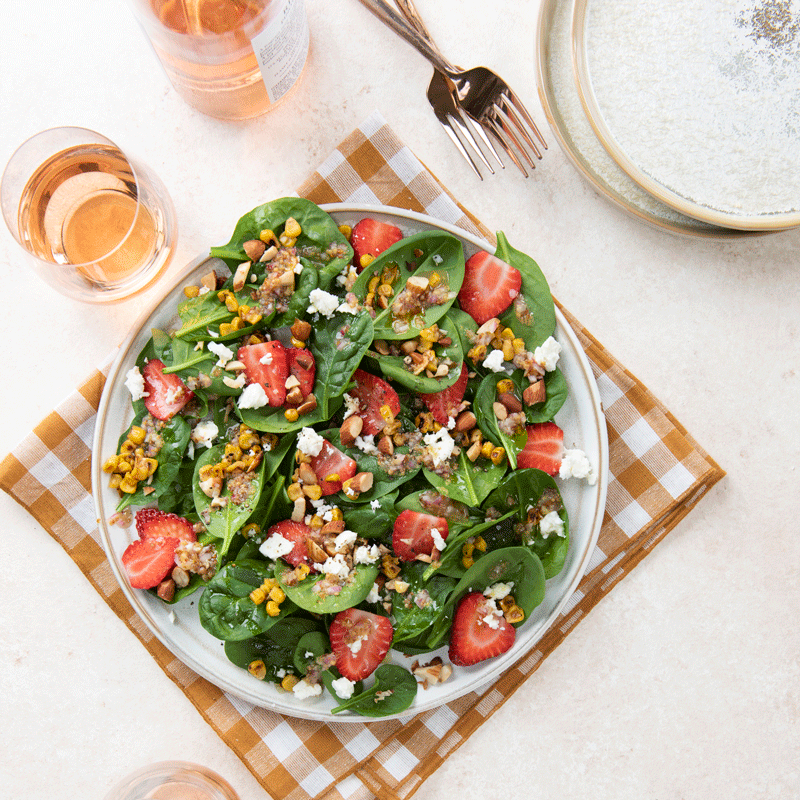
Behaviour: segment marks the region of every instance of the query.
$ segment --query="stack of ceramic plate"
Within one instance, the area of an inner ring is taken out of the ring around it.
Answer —
[[[566,154],[598,191],[632,214],[659,227],[686,234],[721,238],[770,232],[800,226],[800,1],[788,0],[675,0],[666,4],[658,0],[542,0],[537,45],[540,96],[554,132]]]

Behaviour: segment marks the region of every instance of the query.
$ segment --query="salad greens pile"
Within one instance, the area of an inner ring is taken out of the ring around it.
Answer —
[[[311,201],[285,197],[254,209],[239,220],[228,244],[211,249],[213,272],[200,286],[186,287],[173,330],[154,330],[127,377],[134,418],[104,468],[120,495],[116,518],[137,525],[140,549],[123,559],[132,581],[173,604],[199,590],[199,621],[211,635],[223,641],[226,657],[258,679],[277,683],[300,697],[316,696],[323,686],[339,703],[335,709],[373,717],[399,713],[412,705],[424,665],[379,661],[363,679],[346,678],[345,662],[369,656],[369,636],[348,640],[349,655],[336,648],[335,626],[383,617],[390,626],[390,648],[409,657],[433,659],[451,639],[457,608],[466,595],[481,591],[496,610],[503,630],[522,626],[543,599],[546,580],[562,570],[569,545],[569,523],[556,481],[543,470],[519,466],[533,426],[551,421],[567,396],[566,380],[556,366],[540,370],[546,393],[540,401],[517,409],[517,427],[504,425],[498,395],[522,398],[531,378],[511,360],[486,358],[488,340],[505,334],[523,356],[532,357],[555,333],[555,312],[547,282],[535,262],[498,235],[497,256],[521,274],[521,293],[488,325],[476,322],[459,294],[466,275],[461,240],[438,229],[403,237],[359,270],[347,231]],[[148,587],[136,571],[149,573],[166,548],[168,565]],[[288,359],[289,371],[276,367],[277,357]],[[433,518],[439,528],[412,527]],[[302,480],[309,466],[318,483]],[[398,537],[413,553],[402,557]],[[420,357],[428,358],[428,369],[416,369]],[[297,404],[285,398],[296,389]],[[313,548],[328,548],[318,559]]]

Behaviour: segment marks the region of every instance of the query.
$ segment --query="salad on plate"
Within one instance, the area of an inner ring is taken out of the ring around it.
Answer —
[[[154,329],[124,381],[131,398],[131,421],[114,452],[105,454],[101,470],[119,500],[111,523],[136,529],[120,559],[130,586],[172,606],[197,592],[196,612],[203,629],[221,642],[228,660],[253,676],[309,702],[326,692],[334,698],[333,712],[378,717],[400,713],[411,706],[418,691],[448,681],[454,673],[507,653],[567,558],[570,542],[569,520],[557,479],[596,481],[596,468],[580,449],[568,449],[554,417],[567,398],[568,385],[560,369],[555,310],[547,282],[536,263],[499,234],[496,253],[480,251],[466,258],[460,238],[438,228],[405,235],[399,227],[366,215],[351,226],[339,225],[325,210],[301,198],[281,198],[254,209],[240,219],[227,245],[212,248],[210,266],[197,283],[186,285],[170,329]]]

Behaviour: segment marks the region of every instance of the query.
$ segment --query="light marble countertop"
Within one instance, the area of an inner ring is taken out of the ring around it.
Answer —
[[[541,800],[779,800],[800,796],[800,490],[800,230],[735,241],[698,240],[653,229],[625,215],[587,185],[554,143],[528,181],[511,169],[481,183],[470,171],[444,134],[424,98],[431,70],[426,62],[354,0],[307,0],[313,51],[302,83],[289,102],[253,122],[234,124],[208,119],[186,106],[171,88],[122,0],[30,1],[4,6],[4,45],[0,53],[0,163],[29,135],[52,125],[74,124],[97,129],[144,159],[161,176],[175,201],[180,238],[171,273],[211,244],[226,241],[239,214],[265,200],[292,193],[340,140],[377,108],[399,135],[473,213],[538,260],[558,298],[669,408],[728,474],[664,542],[592,612],[511,699],[416,793],[419,800],[535,797]],[[8,799],[97,798],[125,774],[148,762],[175,758],[201,762],[227,777],[245,800],[265,797],[257,783],[108,608],[59,546],[5,494],[0,499],[0,557],[6,577],[0,584],[1,794]],[[6,229],[0,231],[0,270],[10,295],[3,309],[5,413],[0,416],[0,451],[5,454],[116,347],[159,289],[116,306],[91,308],[60,297],[23,266]],[[456,63],[486,64],[504,75],[548,132],[537,94],[534,47],[538,3],[507,0],[418,0],[417,5],[444,52]]]

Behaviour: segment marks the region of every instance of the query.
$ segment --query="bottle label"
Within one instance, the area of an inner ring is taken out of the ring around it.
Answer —
[[[252,41],[252,45],[270,101],[274,103],[284,96],[294,85],[300,76],[308,54],[309,44],[309,29],[304,0],[285,0],[276,15]]]

